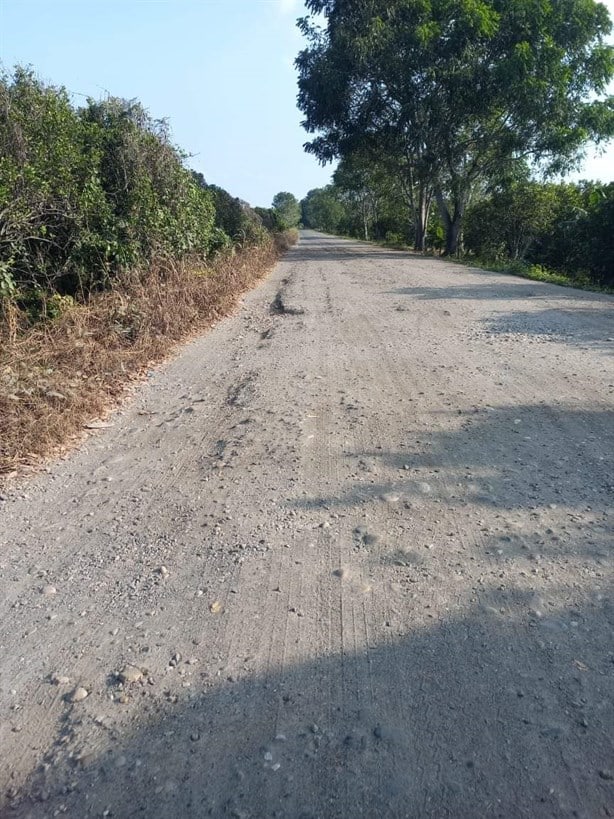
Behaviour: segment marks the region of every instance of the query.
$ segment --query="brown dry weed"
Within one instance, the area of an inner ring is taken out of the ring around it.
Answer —
[[[234,308],[241,294],[268,272],[283,251],[296,241],[296,235],[289,234],[263,245],[246,248],[218,258],[212,263],[195,260],[179,262],[160,258],[147,270],[126,275],[114,289],[92,296],[87,303],[71,307],[55,320],[28,327],[13,306],[6,305],[0,319],[0,481],[38,465],[44,457],[59,454],[80,438],[85,425],[109,412],[125,394],[127,386],[152,366],[170,355],[179,343],[204,330]]]

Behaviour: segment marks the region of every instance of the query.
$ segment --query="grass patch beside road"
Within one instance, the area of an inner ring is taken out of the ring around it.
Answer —
[[[80,436],[85,425],[108,412],[124,394],[129,383],[172,353],[179,343],[201,332],[233,309],[241,295],[267,273],[285,250],[297,241],[298,233],[290,231],[264,243],[221,255],[213,262],[197,260],[177,262],[160,258],[146,270],[128,273],[110,290],[92,295],[84,304],[66,302],[55,318],[30,324],[26,315],[6,300],[0,307],[0,479],[39,463],[42,457],[60,453]]]

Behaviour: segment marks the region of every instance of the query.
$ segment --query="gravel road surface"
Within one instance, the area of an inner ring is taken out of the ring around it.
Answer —
[[[92,432],[80,450],[0,499],[0,816],[5,817],[399,817],[581,817],[614,816],[614,298],[516,279],[304,231],[300,242],[236,312],[148,378],[106,428]]]

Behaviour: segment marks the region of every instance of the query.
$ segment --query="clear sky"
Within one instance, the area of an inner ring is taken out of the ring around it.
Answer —
[[[106,94],[139,99],[154,117],[168,117],[176,144],[192,155],[189,164],[204,174],[205,178],[255,205],[269,206],[276,192],[287,189],[301,199],[309,189],[327,184],[332,168],[321,168],[313,157],[305,154],[301,146],[309,138],[300,126],[301,115],[296,106],[296,77],[292,62],[303,42],[294,22],[304,11],[302,0],[0,0],[0,59],[5,69],[30,64],[41,77],[76,93],[97,98]],[[614,179],[614,149],[610,147],[606,156],[588,162],[578,177]],[[607,1],[611,13],[614,17],[614,0]]]

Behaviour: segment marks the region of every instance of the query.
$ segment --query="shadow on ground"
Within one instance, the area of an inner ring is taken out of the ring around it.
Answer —
[[[583,557],[600,560],[611,559],[613,531],[607,513],[614,506],[614,478],[607,453],[614,451],[614,410],[577,410],[544,404],[477,409],[472,412],[448,412],[434,414],[433,432],[407,430],[406,443],[396,451],[378,449],[346,452],[345,456],[354,477],[345,480],[346,492],[301,499],[293,505],[303,509],[330,509],[358,512],[392,494],[412,504],[428,504],[434,499],[459,514],[466,508],[487,512],[537,514],[541,510],[566,510],[571,526],[577,512],[606,513],[599,527],[575,527],[582,530],[571,546],[576,550],[582,543]],[[557,531],[539,550],[543,555],[551,548],[558,557],[565,553],[566,544]]]
[[[510,338],[534,337],[547,338],[574,346],[602,350],[614,355],[614,316],[613,305],[602,305],[600,309],[577,306],[573,308],[566,307],[562,309],[550,308],[534,311],[513,311],[497,315],[482,322],[485,332],[490,335],[503,336]]]
[[[536,299],[552,300],[554,294],[557,300],[573,302],[574,304],[591,302],[603,306],[614,306],[614,299],[608,296],[540,282],[532,282],[516,277],[510,278],[509,274],[490,272],[473,268],[459,267],[459,273],[470,273],[474,276],[484,277],[484,283],[462,284],[463,278],[459,276],[459,284],[450,286],[408,286],[388,291],[390,295],[404,295],[420,300],[452,300],[485,301]],[[578,310],[586,309],[578,306]]]
[[[392,621],[389,642],[331,656],[322,656],[266,676],[218,683],[215,688],[173,705],[167,704],[127,736],[112,732],[107,751],[87,755],[79,765],[59,765],[37,773],[28,784],[29,795],[6,816],[213,817],[408,817],[506,817],[605,817],[614,804],[614,783],[611,776],[614,736],[612,631],[614,614],[611,603],[594,599],[572,608],[556,605],[542,620],[532,617],[524,600],[501,615],[477,606],[459,616],[421,628]],[[148,704],[137,684],[131,693],[142,709]]]
[[[307,261],[316,261],[322,263],[334,262],[351,260],[356,261],[367,259],[381,260],[386,259],[401,261],[406,261],[410,259],[422,260],[428,257],[410,250],[398,250],[360,242],[356,240],[342,240],[338,238],[321,235],[308,235],[302,234],[300,244],[294,247],[286,258],[290,261],[293,256],[302,262]]]

